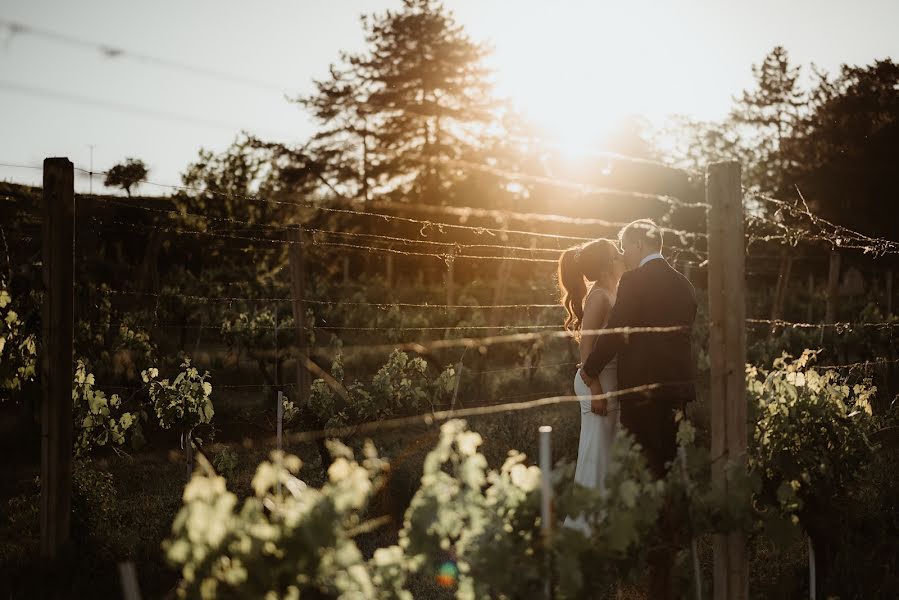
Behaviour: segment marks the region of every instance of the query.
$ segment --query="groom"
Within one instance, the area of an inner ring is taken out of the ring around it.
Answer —
[[[653,384],[664,384],[653,391],[620,395],[620,424],[628,430],[642,447],[650,469],[658,479],[664,476],[667,462],[673,461],[676,455],[676,434],[675,411],[684,409],[686,403],[695,399],[694,364],[691,342],[691,332],[696,312],[695,292],[689,280],[671,267],[662,255],[662,237],[660,229],[649,219],[633,221],[622,229],[619,236],[627,271],[620,280],[616,300],[607,324],[607,328],[650,327],[683,327],[675,332],[618,334],[597,336],[594,348],[581,368],[581,377],[589,385],[612,359],[617,356],[618,390]],[[670,553],[658,553],[650,559],[652,570],[651,597],[657,599],[670,598]]]

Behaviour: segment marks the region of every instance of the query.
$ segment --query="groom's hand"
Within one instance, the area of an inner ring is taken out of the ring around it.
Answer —
[[[602,396],[604,395],[605,391],[599,380],[595,379],[590,386],[591,394],[593,395],[593,399],[591,399],[591,412],[600,416],[606,416],[608,411],[607,408],[607,398]]]
[[[582,367],[579,371],[582,380],[585,384],[586,386],[591,387],[594,381],[594,380],[587,375],[583,370],[583,368]]]

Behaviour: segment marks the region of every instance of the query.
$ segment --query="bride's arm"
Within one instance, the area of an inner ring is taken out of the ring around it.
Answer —
[[[637,317],[643,293],[640,287],[639,279],[634,276],[634,271],[624,273],[619,283],[616,301],[613,308],[609,311],[609,318],[605,328],[611,329],[637,326],[640,322]],[[626,338],[624,334],[604,335],[596,345],[588,358],[583,361],[581,370],[584,375],[585,383],[597,377],[602,369],[616,356],[625,343]]]
[[[611,306],[608,297],[603,293],[590,294],[585,304],[584,315],[582,330],[587,331],[601,329],[606,322]],[[591,353],[598,337],[596,334],[583,334],[580,341],[580,356],[582,364]],[[607,398],[591,400],[591,411],[602,416],[607,415]],[[591,382],[590,388],[593,395],[600,395],[604,393],[598,377]]]
[[[599,293],[594,293],[589,295],[585,303],[584,310],[584,317],[582,323],[581,330],[584,331],[598,330],[603,328],[606,322],[611,306],[609,299],[605,294]],[[590,355],[598,338],[597,334],[585,333],[581,336],[579,348],[581,365],[585,362]]]

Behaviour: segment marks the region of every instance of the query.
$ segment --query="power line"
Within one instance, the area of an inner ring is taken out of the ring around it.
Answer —
[[[106,59],[127,59],[158,67],[167,68],[226,82],[284,94],[285,88],[290,87],[277,83],[234,74],[214,69],[132,51],[121,47],[94,41],[9,20],[0,19],[0,25],[4,25],[9,29],[12,36],[26,35],[54,42],[96,51]],[[698,173],[662,162],[606,151],[594,151],[589,152],[590,156],[660,167],[684,172],[695,177]],[[518,137],[528,143],[536,139],[542,146],[560,148],[561,144],[532,136],[525,137]],[[370,100],[361,102],[361,105],[378,109],[391,109],[396,108],[387,104],[380,104]],[[414,108],[406,107],[403,112],[423,118],[433,118],[434,115],[415,111]]]
[[[15,168],[37,170],[43,171],[43,166],[38,166],[26,165],[6,163],[0,163],[0,167]]]
[[[203,117],[197,117],[150,108],[112,102],[106,100],[84,96],[33,86],[29,86],[0,80],[0,89],[9,92],[71,103],[124,113],[140,115],[160,119],[232,131],[239,131],[246,128],[237,125]]]
[[[88,40],[65,34],[36,27],[19,22],[0,19],[0,24],[4,25],[9,28],[13,36],[20,35],[27,35],[75,47],[80,47],[99,52],[106,59],[127,59],[151,65],[180,71],[193,75],[197,75],[230,83],[272,91],[283,94],[286,86],[248,77],[240,76],[210,68],[192,65],[168,59],[136,52],[120,47]]]

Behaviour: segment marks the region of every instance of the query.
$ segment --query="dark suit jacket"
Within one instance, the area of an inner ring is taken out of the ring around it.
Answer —
[[[691,331],[696,315],[695,291],[691,283],[664,260],[658,258],[649,261],[639,268],[626,272],[620,280],[616,302],[611,312],[607,328],[684,326],[684,330],[675,332],[604,335],[597,337],[594,348],[581,369],[589,376],[595,379],[604,367],[616,356],[619,390],[654,383],[679,383],[679,385],[660,388],[648,394],[637,394],[620,397],[622,422],[635,406],[656,405],[667,408],[679,407],[695,398],[694,374],[695,366],[691,343]]]

